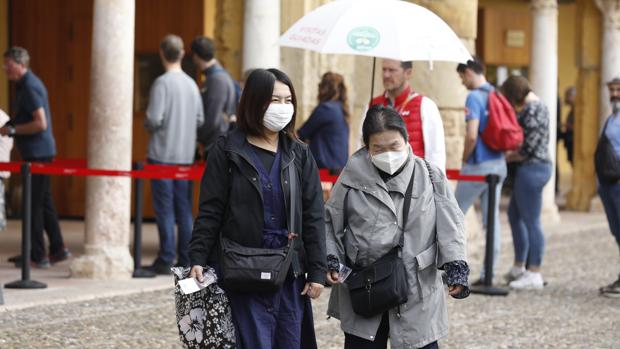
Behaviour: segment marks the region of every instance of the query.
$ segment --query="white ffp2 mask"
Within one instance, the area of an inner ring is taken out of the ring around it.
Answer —
[[[282,130],[285,126],[289,124],[291,120],[294,113],[294,108],[293,104],[271,103],[267,109],[264,116],[263,120],[263,124],[265,127],[273,132],[278,132]]]
[[[409,154],[409,148],[399,151],[393,151],[385,152],[375,155],[371,156],[371,160],[374,165],[379,169],[391,175],[401,168],[407,159]]]

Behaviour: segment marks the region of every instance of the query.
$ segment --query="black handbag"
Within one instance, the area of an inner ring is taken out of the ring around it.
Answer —
[[[617,155],[613,146],[605,133],[609,121],[607,121],[604,127],[596,148],[595,157],[595,166],[599,181],[608,184],[612,184],[617,183],[620,179],[620,160]]]
[[[407,302],[409,289],[406,269],[401,256],[404,243],[404,236],[409,214],[415,170],[414,168],[410,181],[406,190],[403,207],[403,229],[397,246],[392,249],[386,254],[368,266],[360,268],[356,267],[354,261],[348,261],[353,267],[352,274],[344,281],[348,287],[353,310],[357,314],[366,317],[373,317]],[[344,213],[344,227],[348,227],[347,192],[345,196]]]
[[[299,239],[292,233],[295,226],[295,215],[297,191],[297,172],[293,166],[289,170],[290,176],[290,208],[289,231],[292,236],[285,247],[276,249],[247,247],[225,237],[220,234],[220,244],[221,248],[220,259],[222,278],[222,283],[225,289],[240,292],[275,292],[282,286],[288,274],[291,264],[293,264],[295,278],[299,273],[299,267],[298,254],[295,245]]]

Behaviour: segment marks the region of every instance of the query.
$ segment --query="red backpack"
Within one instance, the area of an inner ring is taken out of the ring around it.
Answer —
[[[487,146],[493,150],[498,151],[502,151],[517,150],[524,141],[523,131],[518,122],[516,116],[514,109],[505,97],[496,91],[489,91],[488,96],[488,121],[485,129],[481,132],[480,137]]]

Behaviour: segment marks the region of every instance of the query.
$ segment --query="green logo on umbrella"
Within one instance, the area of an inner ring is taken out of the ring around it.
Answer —
[[[368,51],[374,48],[379,44],[380,40],[380,33],[374,28],[364,26],[366,27],[359,27],[352,29],[349,33],[347,37],[347,42],[350,47],[355,50],[361,52]]]

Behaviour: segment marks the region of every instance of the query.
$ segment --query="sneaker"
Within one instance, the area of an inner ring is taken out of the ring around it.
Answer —
[[[51,264],[55,264],[60,262],[66,260],[72,256],[70,252],[67,248],[63,248],[62,251],[59,252],[55,254],[50,254],[49,259],[49,260]]]
[[[620,298],[620,279],[606,286],[600,288],[600,291],[601,295],[612,298]]]
[[[544,282],[541,273],[525,271],[520,278],[509,283],[509,286],[514,289],[533,290],[539,290],[544,288]]]
[[[21,255],[16,255],[14,256],[13,256],[9,258],[8,257],[8,262],[15,263],[21,261],[22,257]]]
[[[518,279],[525,273],[525,268],[518,268],[513,266],[505,275],[504,273],[504,279],[505,279],[507,283],[509,283]]]

